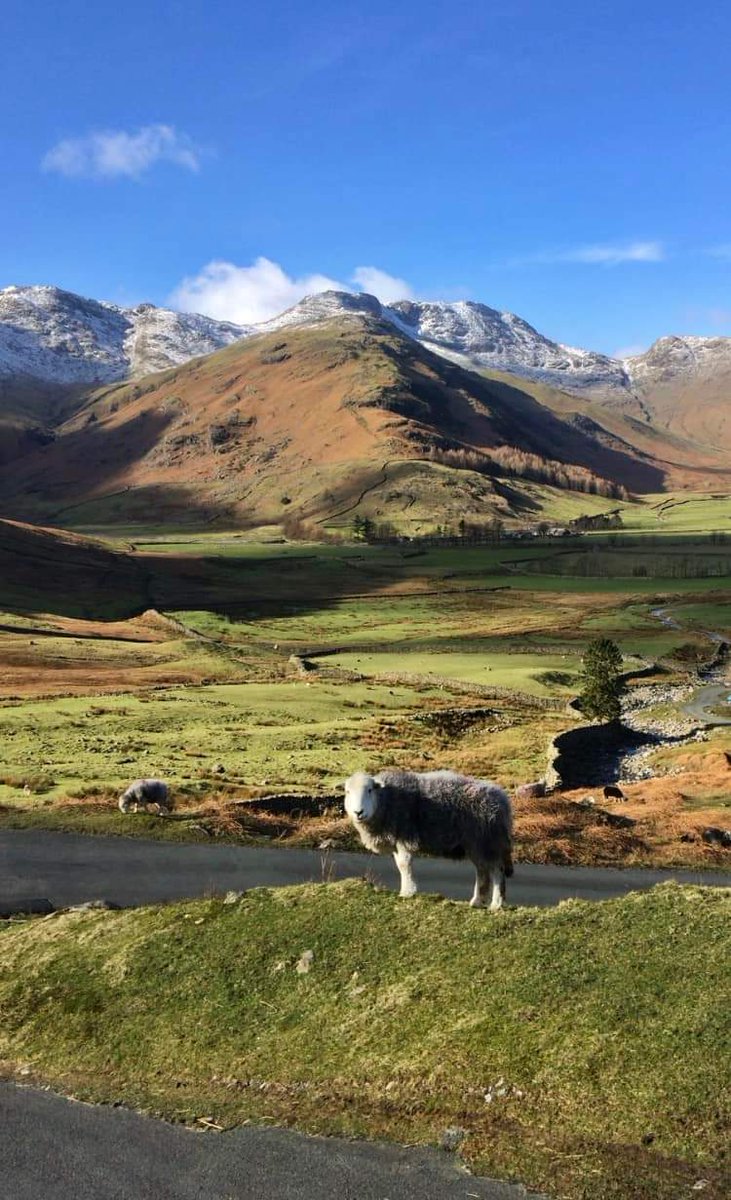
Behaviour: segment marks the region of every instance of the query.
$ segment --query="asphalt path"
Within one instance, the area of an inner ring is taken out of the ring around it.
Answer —
[[[100,898],[124,907],[220,894],[234,890],[363,876],[393,889],[399,880],[392,857],[258,846],[178,844],[144,839],[8,830],[0,832],[0,913],[19,911],[28,899],[46,898],[56,909]],[[508,882],[508,902],[512,905],[549,906],[572,896],[597,901],[647,887],[665,880],[731,886],[731,873],[564,867],[517,864],[514,878]],[[470,899],[474,876],[469,863],[423,858],[416,860],[416,876],[421,889],[457,899]]]
[[[469,1200],[523,1200],[527,1194],[522,1187],[476,1178],[463,1171],[452,1154],[371,1143],[309,1137],[273,1128],[245,1127],[225,1133],[195,1132],[119,1108],[95,1107],[64,1099],[49,1092],[0,1083],[0,1193],[4,1200]]]

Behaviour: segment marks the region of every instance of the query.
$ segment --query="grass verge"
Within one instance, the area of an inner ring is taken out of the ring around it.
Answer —
[[[212,900],[116,913],[75,913],[10,923],[0,932],[0,1058],[5,1075],[41,1080],[86,1099],[130,1104],[176,1121],[209,1120],[225,1128],[247,1120],[276,1122],[322,1132],[433,1143],[448,1125],[466,1130],[462,1151],[473,1169],[522,1181],[569,1200],[677,1200],[702,1179],[708,1200],[728,1195],[729,1096],[727,1074],[731,1011],[727,952],[731,891],[671,885],[600,904],[572,901],[551,910],[508,910],[496,918],[438,898],[422,896],[407,904],[362,882],[252,891],[233,904]],[[314,955],[308,970],[300,970],[305,950]]]

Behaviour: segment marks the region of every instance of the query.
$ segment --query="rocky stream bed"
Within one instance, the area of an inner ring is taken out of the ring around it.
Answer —
[[[714,652],[708,663],[697,671],[696,678],[683,685],[649,684],[630,689],[625,697],[621,721],[606,725],[583,726],[559,735],[552,744],[552,759],[547,778],[549,785],[559,784],[565,787],[593,787],[622,780],[627,782],[650,778],[655,774],[650,759],[660,748],[707,740],[709,729],[720,726],[731,726],[731,679],[729,675],[729,646],[724,637],[716,632],[707,632],[706,636],[714,647]],[[654,609],[652,615],[670,627],[680,628],[664,609]],[[673,715],[657,712],[670,705]]]

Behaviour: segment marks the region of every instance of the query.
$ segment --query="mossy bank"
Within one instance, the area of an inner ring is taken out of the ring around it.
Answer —
[[[445,1128],[457,1126],[467,1133],[461,1149],[473,1169],[520,1180],[555,1197],[677,1200],[705,1179],[703,1195],[718,1200],[729,1193],[725,1154],[729,1141],[728,1054],[731,1020],[728,944],[731,890],[667,886],[600,904],[572,901],[551,910],[512,910],[496,917],[429,896],[405,903],[360,881],[251,892],[232,903],[214,900],[121,912],[86,912],[8,923],[0,932],[0,1056],[6,1076],[43,1081],[85,1099],[128,1104],[178,1121],[210,1120],[224,1128],[246,1120],[271,1121],[320,1132],[437,1142]]]

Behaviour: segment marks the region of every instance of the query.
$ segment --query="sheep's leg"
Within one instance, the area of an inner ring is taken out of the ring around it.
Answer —
[[[475,863],[476,877],[474,890],[470,905],[473,907],[481,907],[486,900],[491,878],[489,868],[484,865]]]
[[[395,861],[400,874],[401,882],[400,897],[407,898],[416,894],[417,890],[417,886],[413,874],[411,865],[412,857],[411,853],[401,844],[397,844],[394,854]]]
[[[505,873],[502,864],[493,864],[490,870],[490,877],[491,897],[489,907],[491,911],[498,911],[503,905],[505,899],[506,887]]]

